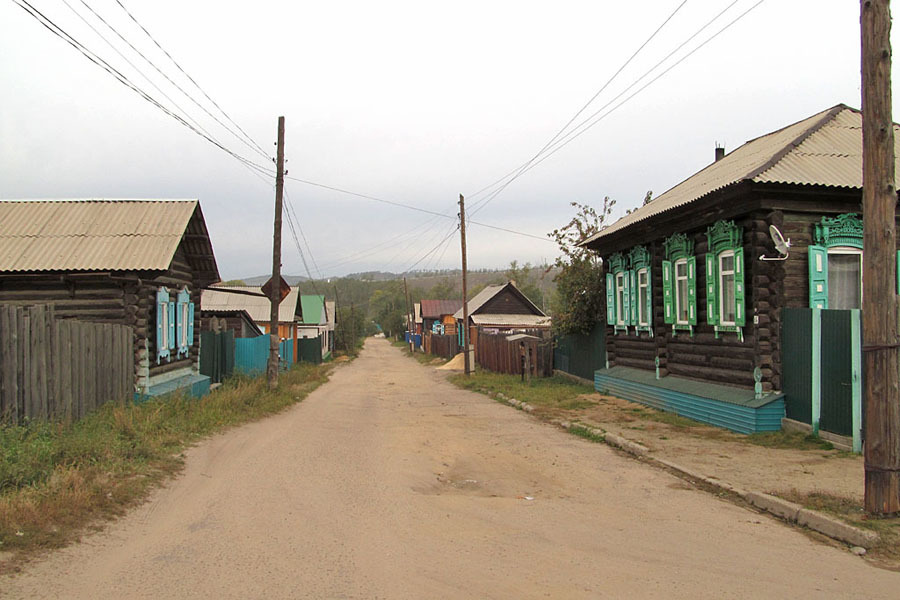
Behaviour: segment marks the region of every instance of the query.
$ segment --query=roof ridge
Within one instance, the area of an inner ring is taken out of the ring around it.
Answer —
[[[811,125],[792,140],[786,143],[784,147],[779,151],[773,154],[771,158],[760,166],[750,171],[737,181],[751,180],[773,167],[777,164],[812,135],[817,132],[826,124],[831,121],[839,114],[845,110],[853,110],[841,103],[823,112],[825,113],[823,117]],[[809,118],[808,117],[775,131],[746,142],[745,145],[764,137],[774,135]]]

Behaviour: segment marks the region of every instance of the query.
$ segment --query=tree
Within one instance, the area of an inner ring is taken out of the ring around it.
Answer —
[[[551,232],[548,236],[557,241],[561,254],[555,262],[560,271],[555,278],[557,289],[554,301],[554,328],[561,333],[578,333],[587,334],[603,318],[605,302],[605,286],[604,275],[601,261],[592,251],[578,245],[587,238],[603,229],[615,203],[607,195],[598,213],[592,206],[571,202],[577,213],[568,224]]]
[[[530,300],[538,307],[542,306],[542,294],[541,290],[538,286],[533,275],[534,268],[528,261],[520,267],[516,260],[512,260],[505,274],[508,280],[514,281],[517,288]]]
[[[460,294],[457,290],[457,287],[451,279],[445,277],[429,289],[426,296],[423,296],[427,299],[442,300],[458,299]]]

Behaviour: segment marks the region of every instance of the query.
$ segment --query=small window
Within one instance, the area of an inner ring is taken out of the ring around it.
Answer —
[[[169,348],[169,340],[168,336],[169,328],[169,320],[168,318],[169,314],[169,310],[163,310],[161,314],[162,320],[162,324],[161,337],[158,343],[161,348]]]
[[[181,307],[182,313],[181,318],[181,322],[183,325],[180,330],[181,338],[180,345],[186,347],[191,345],[191,341],[188,340],[188,323],[190,322],[189,315],[189,305],[182,302]]]
[[[649,326],[648,310],[649,300],[649,293],[648,270],[644,268],[637,271],[638,283],[638,326]]]
[[[827,270],[828,274],[828,309],[861,309],[862,291],[862,252],[858,249],[850,247],[835,247],[828,250]]]
[[[727,251],[719,254],[719,280],[720,302],[720,325],[735,325],[736,315],[735,280],[735,259],[733,251]]]
[[[615,275],[616,287],[616,323],[619,325],[625,325],[625,312],[624,308],[625,304],[625,294],[624,279],[625,275],[622,271]]]
[[[676,314],[676,324],[686,324],[689,322],[688,281],[688,268],[686,259],[681,259],[675,262],[675,282],[676,292],[675,296]]]

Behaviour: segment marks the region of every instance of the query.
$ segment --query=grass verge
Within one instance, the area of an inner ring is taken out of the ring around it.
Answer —
[[[780,497],[810,509],[833,515],[852,525],[877,532],[880,537],[879,543],[869,550],[869,557],[887,568],[900,571],[900,517],[881,518],[868,516],[859,500],[822,492],[802,493],[794,490],[789,493],[777,493]]]
[[[267,391],[265,377],[233,377],[212,393],[200,399],[175,395],[138,404],[107,404],[81,421],[72,424],[36,422],[23,426],[0,426],[0,572],[7,571],[35,552],[60,547],[77,539],[88,528],[124,513],[127,509],[143,500],[156,485],[180,470],[183,463],[182,450],[204,436],[275,413],[299,401],[327,380],[332,365],[300,364],[280,375],[279,388],[272,392]]]
[[[424,364],[432,365],[438,362],[447,362],[443,358],[422,352],[423,351],[410,352],[408,343],[403,341],[395,341],[397,340],[391,342],[392,346],[399,348],[408,356],[410,356],[418,361],[419,363]]]
[[[493,373],[479,370],[467,377],[463,374],[451,375],[449,380],[459,387],[493,396],[502,393],[508,397],[514,398],[532,405],[537,410],[543,409],[576,410],[593,406],[598,402],[585,396],[592,394],[591,387],[557,375],[546,378],[533,378],[530,383],[521,381],[520,376]]]

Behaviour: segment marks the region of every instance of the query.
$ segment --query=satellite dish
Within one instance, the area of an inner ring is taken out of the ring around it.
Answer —
[[[790,239],[785,239],[783,235],[775,225],[769,225],[769,231],[775,247],[780,256],[776,257],[767,257],[764,255],[759,256],[759,260],[768,261],[782,261],[788,259],[789,251],[791,244]]]

